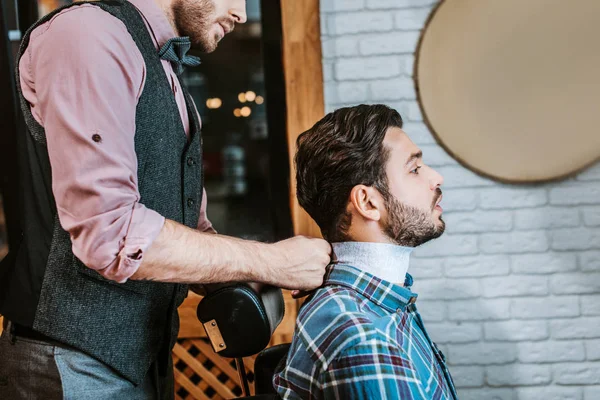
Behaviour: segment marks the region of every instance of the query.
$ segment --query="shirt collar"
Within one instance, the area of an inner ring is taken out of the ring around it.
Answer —
[[[352,265],[379,278],[393,283],[400,284],[404,283],[409,266],[410,256],[414,248],[410,247],[405,247],[388,243],[366,242],[350,242],[342,242],[332,243],[333,250],[337,261],[342,264]]]
[[[397,285],[379,278],[354,266],[339,263],[337,264],[331,264],[328,274],[325,279],[324,285],[338,285],[346,287],[357,292],[390,312],[395,312],[399,309],[405,311],[408,306],[416,301],[418,295],[410,290],[413,280],[411,275],[407,273],[406,276],[405,286]]]
[[[155,0],[129,0],[140,12],[146,21],[153,35],[152,34],[157,49],[161,48],[168,40],[177,36],[173,28],[169,22],[163,10],[159,6]]]

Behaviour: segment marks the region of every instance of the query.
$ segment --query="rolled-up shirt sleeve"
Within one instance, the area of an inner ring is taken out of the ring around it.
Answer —
[[[134,143],[136,106],[144,84],[145,68],[142,56],[122,22],[94,6],[82,5],[63,12],[33,32],[29,46],[19,65],[23,92],[36,119],[45,128],[48,152],[52,171],[52,188],[61,225],[70,234],[73,252],[83,263],[109,279],[124,283],[139,268],[145,253],[158,235],[165,221],[164,217],[140,203],[137,178],[137,160]]]

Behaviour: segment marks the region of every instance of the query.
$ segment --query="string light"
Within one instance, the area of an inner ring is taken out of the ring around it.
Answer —
[[[248,107],[246,106],[241,109],[241,116],[246,117],[248,117],[251,113],[251,109]]]
[[[259,104],[263,104],[264,100],[264,98],[263,97],[259,95],[260,96],[256,96],[255,103],[261,105]]]
[[[240,117],[242,114],[241,110],[238,108],[237,108],[233,110],[233,113],[235,117]]]
[[[244,103],[246,102],[246,93],[240,93],[239,92],[238,97],[239,102]]]
[[[206,102],[206,106],[210,109],[217,109],[221,107],[222,105],[222,100],[219,98],[208,98]]]
[[[256,98],[256,93],[252,91],[248,91],[245,93],[245,97],[247,101],[251,102],[255,100]]]

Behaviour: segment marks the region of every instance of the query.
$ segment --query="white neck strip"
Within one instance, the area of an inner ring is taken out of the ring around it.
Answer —
[[[405,277],[409,267],[410,255],[414,248],[385,243],[363,242],[340,242],[336,243],[332,243],[333,250],[339,263],[346,264],[353,266],[371,274],[379,278],[395,284],[404,285]]]

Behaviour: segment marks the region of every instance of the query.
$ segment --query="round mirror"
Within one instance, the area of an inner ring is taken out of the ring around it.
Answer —
[[[444,0],[433,12],[423,32],[417,52],[415,70],[415,83],[424,119],[440,144],[463,165],[480,174],[505,182],[538,182],[558,179],[572,174],[596,161],[600,156],[600,0],[512,0],[492,1],[470,0]]]

